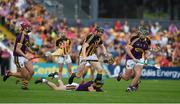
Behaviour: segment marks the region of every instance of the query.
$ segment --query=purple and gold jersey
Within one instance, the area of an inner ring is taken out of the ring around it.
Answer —
[[[78,88],[77,87],[76,91],[89,91],[88,88],[89,87],[93,84],[93,81],[89,81],[89,82],[84,83],[86,84],[80,84]]]
[[[24,53],[26,53],[27,47],[28,49],[29,41],[29,36],[28,35],[24,35],[21,33],[17,35],[14,47],[13,55],[16,56],[22,56],[20,55],[16,52],[16,50],[17,44],[20,43],[22,44],[21,51]]]
[[[145,51],[149,49],[151,47],[149,47],[151,43],[150,39],[147,37],[145,39],[141,39],[137,36],[135,36],[131,38],[130,42],[132,43],[132,42],[134,43],[130,45],[133,47],[131,50],[132,55],[137,59],[141,59],[144,55]],[[127,53],[126,59],[132,59]]]

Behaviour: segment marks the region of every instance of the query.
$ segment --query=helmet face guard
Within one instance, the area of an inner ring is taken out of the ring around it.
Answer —
[[[149,34],[149,30],[147,28],[143,27],[139,27],[139,32],[145,36],[147,36]]]
[[[97,26],[95,30],[98,32],[103,33],[104,33],[104,29],[98,26]]]
[[[100,89],[104,84],[105,83],[101,80],[102,81],[95,80],[93,84],[93,87],[96,89]]]
[[[104,84],[105,83],[101,80],[102,81],[95,80],[93,84],[93,88],[97,91],[95,92],[103,92],[103,90],[101,89]]]

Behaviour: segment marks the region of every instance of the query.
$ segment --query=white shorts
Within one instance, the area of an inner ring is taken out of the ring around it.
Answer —
[[[82,57],[81,55],[80,58],[80,64],[84,64],[86,66],[90,66],[90,62],[89,64],[90,60],[98,60],[97,56],[95,55],[97,54],[93,54],[91,55],[86,57],[86,58],[84,59],[89,61],[81,62],[83,58]]]
[[[75,90],[76,89],[80,86],[79,85],[78,83],[74,83],[65,85],[66,87],[66,91],[67,89],[67,87],[74,86],[75,86]]]
[[[141,62],[137,63],[132,60],[133,59],[128,59],[126,63],[126,69],[134,69],[135,65],[143,65],[141,66],[145,65],[142,63],[144,63],[144,59],[142,58],[138,60]]]
[[[85,66],[89,67],[90,66],[92,65],[88,62],[87,62]]]
[[[25,64],[28,60],[25,58],[21,56],[15,56],[14,59],[15,65],[16,63],[17,68],[21,68],[25,67]]]
[[[64,56],[59,56],[57,60],[57,63],[61,64],[65,63],[70,64],[68,63],[72,63],[72,61],[70,55],[65,55],[67,56],[62,57]]]
[[[80,86],[78,85],[80,84],[76,83],[73,82],[72,84],[68,84],[65,86]]]

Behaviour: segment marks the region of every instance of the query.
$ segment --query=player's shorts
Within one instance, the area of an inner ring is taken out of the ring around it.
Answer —
[[[65,85],[66,86],[66,90],[70,90],[71,89],[67,89],[69,88],[67,87],[76,89],[80,86],[79,85],[78,83],[74,83]]]
[[[25,64],[28,60],[25,58],[21,56],[14,56],[14,61],[17,67],[17,68],[21,68],[25,67]]]
[[[70,55],[65,55],[67,56],[59,56],[57,60],[57,63],[61,64],[65,63],[70,64],[68,63],[72,63],[72,61]]]
[[[92,65],[88,62],[87,62],[85,66],[89,67],[90,66]]]
[[[142,57],[139,61],[141,62],[137,63],[132,60],[133,59],[128,59],[126,62],[126,69],[134,69],[135,65],[143,65],[141,66],[145,65],[142,63],[144,63],[144,59]]]
[[[97,54],[93,54],[91,55],[86,57],[85,60],[89,60],[87,61],[83,62],[85,61],[82,62],[82,58],[83,59],[81,55],[80,58],[80,64],[84,64],[86,66],[90,66],[90,65],[89,61],[90,63],[92,59],[92,63],[94,60],[98,60],[97,56],[95,55]]]
[[[74,83],[74,81],[72,84],[68,84],[65,86],[77,86],[78,88],[79,84],[78,83]]]

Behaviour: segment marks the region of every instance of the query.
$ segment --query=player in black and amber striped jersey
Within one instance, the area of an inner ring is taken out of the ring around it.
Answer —
[[[102,45],[102,41],[100,36],[92,34],[89,34],[86,39],[85,42],[87,42],[89,45],[86,49],[85,55],[87,56],[91,56],[91,55],[95,54],[96,50],[100,44],[101,45]],[[80,56],[83,56],[83,52],[81,47],[80,54]]]
[[[70,76],[72,73],[72,61],[70,55],[71,47],[71,43],[72,43],[70,39],[68,39],[63,33],[62,35],[56,42],[56,46],[60,49],[62,50],[62,55],[58,57],[57,63],[58,61],[59,65],[59,73],[60,77],[62,77],[63,65],[66,63],[68,67],[68,71]]]
[[[77,73],[73,73],[69,79],[69,84],[71,84],[72,83],[74,78],[77,77],[77,78],[81,77],[84,71],[83,71],[87,63],[89,63],[95,68],[97,72],[97,76],[96,77],[95,82],[100,82],[102,79],[102,71],[103,69],[100,62],[98,61],[98,57],[96,56],[96,52],[98,47],[101,47],[102,49],[103,54],[107,55],[107,52],[105,46],[103,44],[101,37],[104,31],[105,30],[100,27],[96,27],[96,31],[93,33],[89,34],[86,38],[83,43],[82,48],[79,55],[80,55],[80,59],[79,63],[80,62],[78,67],[78,71]],[[97,61],[94,61],[95,60]]]

